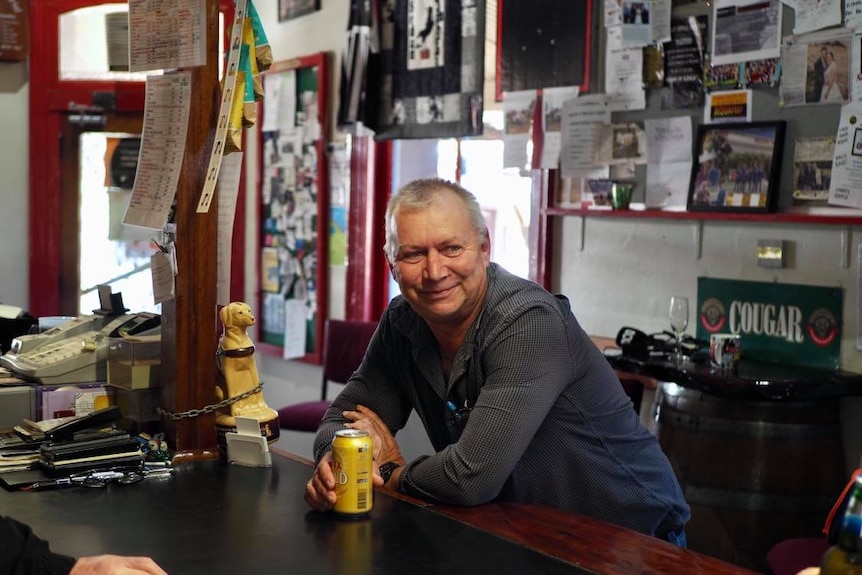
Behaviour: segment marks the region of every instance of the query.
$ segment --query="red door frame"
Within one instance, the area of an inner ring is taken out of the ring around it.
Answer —
[[[60,306],[61,242],[61,162],[60,150],[61,117],[64,113],[83,110],[99,111],[98,100],[104,94],[113,94],[116,111],[144,111],[145,83],[124,81],[64,81],[59,79],[59,19],[62,14],[82,8],[113,3],[117,0],[37,0],[29,3],[30,34],[29,123],[29,311],[37,317],[58,314]],[[244,204],[241,185],[234,234],[234,256],[244,253],[236,247],[244,238]],[[242,294],[244,264],[231,266],[239,272],[232,275],[231,294]],[[233,20],[233,3],[229,0],[219,0],[226,23]]]
[[[347,272],[345,286],[345,315],[347,320],[374,321],[379,319],[388,303],[388,287],[389,267],[383,251],[385,211],[392,185],[392,142],[376,142],[370,137],[354,137],[351,144],[350,175],[350,196],[348,220]]]

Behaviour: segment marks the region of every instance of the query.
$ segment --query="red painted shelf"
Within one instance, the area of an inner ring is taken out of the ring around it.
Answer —
[[[718,221],[740,221],[762,223],[788,223],[862,226],[862,211],[852,210],[855,215],[841,215],[801,213],[797,212],[760,213],[676,211],[654,210],[615,210],[564,208],[545,208],[544,213],[549,216],[574,216],[649,219],[695,220]]]

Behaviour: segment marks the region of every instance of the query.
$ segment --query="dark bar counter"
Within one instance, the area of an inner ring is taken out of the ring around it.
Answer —
[[[500,503],[470,508],[442,507],[377,490],[373,509],[367,518],[351,520],[309,511],[303,499],[303,488],[312,471],[308,461],[276,451],[271,468],[246,468],[215,461],[182,463],[171,477],[149,479],[131,486],[110,485],[105,489],[78,487],[52,491],[24,492],[0,491],[1,512],[30,524],[37,534],[48,540],[55,551],[79,556],[105,553],[151,556],[172,575],[258,575],[299,572],[311,575],[387,575],[456,573],[506,575],[534,573],[568,575],[658,573],[673,575],[753,575],[749,570],[634,532],[592,519],[535,506]]]
[[[815,369],[810,367],[743,360],[732,373],[717,371],[706,362],[677,364],[662,358],[646,360],[605,353],[618,373],[629,373],[658,380],[653,410],[659,442],[671,462],[693,512],[687,529],[689,547],[733,563],[768,573],[766,555],[771,547],[782,540],[800,537],[818,537],[830,509],[850,475],[845,465],[840,406],[842,397],[862,395],[862,374]]]
[[[747,360],[741,361],[737,369],[731,373],[714,370],[708,362],[684,362],[679,365],[664,359],[645,360],[624,356],[606,355],[613,366],[620,371],[648,376],[663,381],[671,381],[687,388],[699,390],[709,394],[728,398],[779,401],[830,399],[852,396],[862,396],[862,374],[839,370],[825,370],[804,366]]]

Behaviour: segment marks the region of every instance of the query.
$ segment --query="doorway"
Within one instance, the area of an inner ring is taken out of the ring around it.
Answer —
[[[112,158],[121,152],[120,143],[132,143],[140,137],[143,119],[141,113],[112,114],[65,114],[62,121],[61,168],[62,172],[61,249],[61,314],[71,316],[90,313],[100,307],[97,286],[101,284],[110,285],[114,293],[122,293],[125,306],[133,312],[146,311],[160,313],[160,305],[154,304],[149,263],[152,251],[147,230],[121,224],[134,180],[134,173],[115,174],[111,171]]]
[[[116,24],[118,14],[128,11],[128,3],[114,0],[38,0],[30,3],[29,106],[29,200],[31,207],[29,225],[29,312],[38,317],[90,313],[93,306],[80,300],[82,284],[80,232],[83,225],[80,212],[81,158],[80,135],[86,132],[140,134],[145,103],[145,73],[124,71],[113,66],[111,56],[117,54],[108,38],[109,22]],[[232,251],[235,272],[231,275],[231,293],[239,293],[244,282],[242,240],[244,233],[241,191]],[[219,0],[222,47],[218,54],[220,69],[227,42],[223,22],[232,22],[234,14],[233,3],[228,0]]]

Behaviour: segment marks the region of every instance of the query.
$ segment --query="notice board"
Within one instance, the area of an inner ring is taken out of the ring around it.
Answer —
[[[28,56],[28,0],[0,0],[0,61],[23,61]]]
[[[329,192],[326,164],[327,70],[325,52],[276,63],[263,75],[266,98],[261,116],[258,271],[258,291],[260,299],[258,310],[259,339],[263,351],[320,364],[327,299]]]

